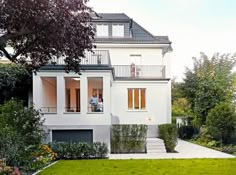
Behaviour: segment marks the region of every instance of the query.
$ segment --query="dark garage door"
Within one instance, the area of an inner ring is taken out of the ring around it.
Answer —
[[[52,130],[52,139],[53,141],[62,142],[85,142],[92,143],[93,141],[93,131],[91,130]]]

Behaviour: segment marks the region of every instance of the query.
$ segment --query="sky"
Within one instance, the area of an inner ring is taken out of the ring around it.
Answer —
[[[184,74],[186,67],[191,68],[193,64],[192,57],[199,57],[199,52],[205,52],[210,58],[215,52],[224,53],[236,53],[236,0],[91,0],[88,4],[90,6],[98,13],[124,13],[148,30],[154,35],[168,35],[172,42],[173,52],[171,56],[172,62],[171,60],[172,77],[176,77],[179,82],[184,78]]]

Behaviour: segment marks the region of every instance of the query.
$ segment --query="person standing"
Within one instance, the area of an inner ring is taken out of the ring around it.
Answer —
[[[89,104],[91,104],[91,111],[94,112],[96,111],[98,102],[97,95],[94,91],[92,94],[92,96],[89,101]]]
[[[97,110],[95,111],[99,112],[103,112],[103,99],[100,97],[98,101],[97,108]]]

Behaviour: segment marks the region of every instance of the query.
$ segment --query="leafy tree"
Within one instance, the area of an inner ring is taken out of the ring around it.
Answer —
[[[35,111],[33,107],[26,108],[21,101],[17,101],[13,99],[12,99],[0,106],[0,130],[6,128],[6,127],[17,133],[21,139],[22,142],[26,145],[36,145],[40,143],[41,143],[42,139],[44,133],[42,127],[43,122],[40,115],[39,111]]]
[[[180,98],[184,98],[183,84],[184,86],[183,82],[177,82],[175,77],[173,80],[172,78],[171,87],[171,95],[172,103]]]
[[[32,78],[30,73],[22,66],[14,64],[0,64],[0,104],[3,104],[5,100],[6,101],[14,97],[14,98],[18,98],[22,100],[26,103],[28,99],[28,91],[30,90],[32,83]]]
[[[208,129],[209,134],[215,139],[225,144],[229,142],[230,139],[236,130],[236,117],[235,108],[232,104],[228,103],[221,103],[219,104],[209,111],[206,122],[206,126]]]
[[[200,59],[193,58],[194,64],[193,70],[189,69],[185,72],[186,77],[184,80],[183,90],[186,97],[189,102],[190,102],[191,108],[196,116],[200,125],[205,124],[207,113],[218,104],[225,101],[232,102],[232,99],[235,86],[235,74],[231,71],[235,63],[236,59],[236,55],[223,54],[225,55],[215,54],[212,58],[208,58],[204,53],[201,53]]]
[[[191,112],[190,105],[186,98],[179,98],[175,100],[172,105],[172,116],[190,116],[191,114]]]
[[[86,5],[89,0],[11,0],[0,0],[0,50],[11,62],[23,64],[29,68],[36,69],[49,62],[55,62],[55,60],[61,57],[65,58],[66,66],[67,71],[72,70],[79,73],[79,68],[80,58],[84,56],[84,50],[90,50],[94,47],[92,43],[94,36],[94,30],[91,21],[90,13],[94,11]],[[14,51],[12,54],[6,47],[12,47]]]
[[[184,97],[183,84],[184,86],[183,82],[176,82],[174,78],[172,81],[171,97],[172,95],[172,123],[176,123],[176,117],[181,116],[192,116],[191,107],[190,109],[190,104],[186,98]]]

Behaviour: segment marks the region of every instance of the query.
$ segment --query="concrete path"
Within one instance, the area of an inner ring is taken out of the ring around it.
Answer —
[[[166,159],[193,158],[236,158],[235,156],[229,154],[223,153],[219,151],[214,150],[201,146],[188,142],[179,139],[175,150],[179,153],[158,153],[138,154],[111,154],[109,155],[109,159]]]

